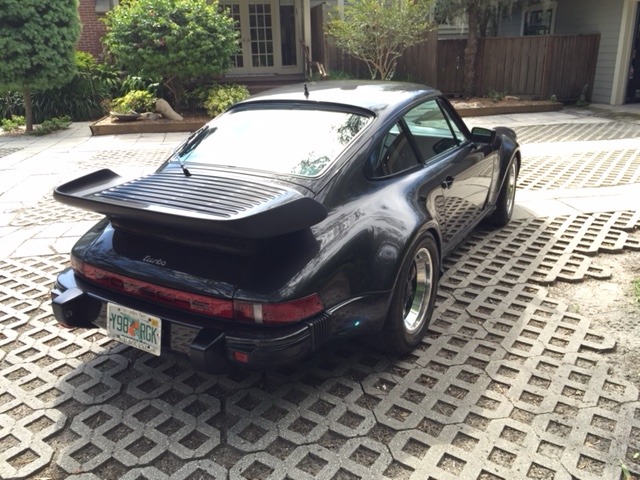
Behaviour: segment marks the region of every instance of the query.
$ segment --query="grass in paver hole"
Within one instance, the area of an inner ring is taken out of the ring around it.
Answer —
[[[640,278],[633,280],[634,294],[635,296],[637,301],[640,303]]]
[[[638,477],[631,473],[625,463],[621,461],[620,463],[622,471],[622,480],[637,480]],[[637,458],[640,453],[636,453],[634,457],[635,458]]]

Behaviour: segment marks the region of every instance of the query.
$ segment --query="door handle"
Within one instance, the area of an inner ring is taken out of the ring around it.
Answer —
[[[443,189],[450,189],[455,179],[455,178],[451,176],[447,176],[442,182],[441,185]]]

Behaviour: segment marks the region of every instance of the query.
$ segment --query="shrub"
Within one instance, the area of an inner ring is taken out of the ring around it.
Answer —
[[[116,91],[121,87],[117,72],[108,66],[100,64],[89,54],[85,52],[76,52],[76,63],[77,73],[70,82],[62,87],[40,90],[32,92],[32,100],[33,118],[35,123],[41,123],[47,119],[67,115],[74,121],[84,121],[99,118],[106,113],[104,101],[112,96],[112,92]],[[8,117],[25,114],[23,93],[15,92],[7,92],[0,99],[0,117]]]
[[[43,121],[40,125],[31,132],[31,134],[37,136],[41,136],[46,135],[54,131],[63,130],[68,128],[72,122],[69,116],[62,116]]]
[[[123,2],[106,15],[107,32],[104,38],[104,43],[116,60],[121,63],[128,72],[145,77],[160,78],[171,93],[175,104],[181,106],[184,85],[189,79],[210,75],[222,74],[229,68],[231,57],[237,50],[237,34],[233,19],[219,8],[218,2],[211,3],[204,0],[138,0]]]
[[[151,111],[155,111],[155,97],[149,92],[142,90],[133,90],[121,97],[112,100],[111,105],[112,110],[124,114],[133,111],[139,113]]]
[[[13,116],[20,115],[24,115],[24,97],[22,92],[12,91],[7,91],[0,94],[0,119],[9,119]]]
[[[20,127],[25,125],[25,117],[16,115],[9,119],[0,119],[0,128],[7,132],[12,132],[18,130]]]
[[[78,72],[76,79],[81,79],[85,80],[90,84],[90,88],[93,93],[102,97],[110,96],[120,91],[122,82],[119,76],[119,72],[114,68],[108,64],[99,63],[90,53],[78,51],[76,53],[76,65]]]
[[[389,81],[394,75],[398,60],[407,47],[421,42],[425,31],[434,28],[434,24],[427,19],[431,18],[432,0],[360,0],[355,2],[345,2],[344,6],[334,8],[326,24],[326,32],[335,44],[340,48],[366,63],[372,79],[378,78]]]
[[[204,85],[186,91],[184,97],[184,104],[187,109],[194,110],[206,110],[204,106],[207,100],[208,94],[212,87],[211,85]]]
[[[495,102],[499,102],[505,99],[506,95],[502,92],[499,92],[492,89],[490,89],[487,95],[491,100]]]
[[[351,74],[348,72],[340,70],[336,70],[328,73],[328,79],[333,80],[345,80],[354,79],[355,77]],[[321,80],[323,79],[319,76],[315,76],[318,74],[314,74],[313,80],[318,81],[316,80]]]
[[[84,121],[102,117],[105,113],[104,102],[120,89],[121,82],[117,71],[108,65],[99,63],[95,59],[91,54],[84,52],[76,52],[76,64],[78,73],[71,82],[63,87],[40,92],[36,95],[38,104],[40,120],[68,115],[74,121]]]
[[[251,95],[245,86],[232,84],[226,85],[221,84],[214,87],[209,90],[207,95],[207,99],[204,104],[208,114],[212,117],[214,117],[222,113],[232,105],[249,97]]]
[[[34,92],[32,98],[35,123],[41,123],[47,119],[66,115],[76,121],[85,121],[95,119],[104,115],[104,109],[101,103],[101,97],[93,94],[89,91],[84,90],[81,88],[73,89],[74,81],[69,86],[62,88],[58,88],[42,91]]]
[[[155,97],[159,97],[159,91],[161,83],[161,79],[144,78],[144,77],[133,75],[127,75],[123,80],[121,86],[120,95],[126,95],[129,91],[139,90],[146,91]]]

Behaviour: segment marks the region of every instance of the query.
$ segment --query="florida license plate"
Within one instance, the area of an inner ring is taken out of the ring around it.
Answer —
[[[110,303],[107,306],[107,332],[110,337],[120,342],[152,354],[159,356],[161,352],[161,329],[162,323],[160,319],[142,312],[119,305]]]

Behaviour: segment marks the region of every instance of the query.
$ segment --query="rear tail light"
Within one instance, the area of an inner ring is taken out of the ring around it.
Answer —
[[[84,270],[84,264],[83,260],[80,259],[72,254],[70,256],[70,261],[72,269],[80,274],[82,274]]]
[[[161,286],[112,272],[84,263],[82,271],[75,271],[81,276],[92,282],[117,291],[136,297],[196,313],[227,319],[233,319],[233,305],[232,301],[201,295]]]
[[[318,294],[313,294],[306,297],[288,302],[278,303],[257,303],[234,300],[234,316],[236,320],[256,323],[268,325],[280,325],[295,322],[309,318],[318,314],[324,310],[324,306],[322,300]]]
[[[324,305],[321,298],[318,294],[313,294],[303,298],[281,303],[257,303],[235,300],[227,300],[183,291],[154,284],[105,270],[86,263],[72,256],[71,263],[74,270],[78,275],[89,281],[105,287],[128,295],[158,303],[194,313],[231,320],[274,326],[283,325],[297,322],[314,316],[324,311]]]

